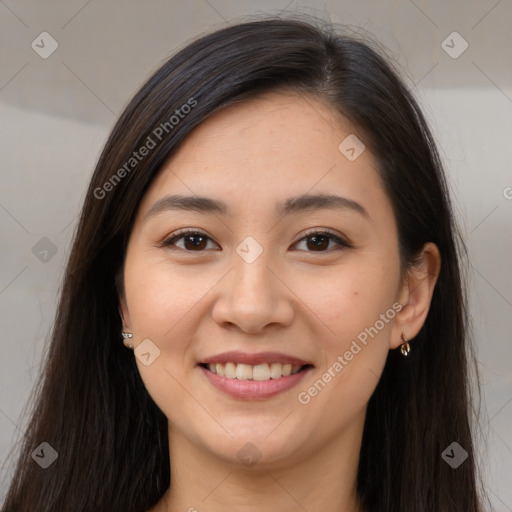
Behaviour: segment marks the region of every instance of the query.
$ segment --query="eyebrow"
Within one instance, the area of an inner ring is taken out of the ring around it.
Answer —
[[[354,200],[334,194],[305,194],[298,196],[289,198],[279,203],[275,207],[275,212],[277,216],[283,216],[292,213],[298,213],[310,211],[327,209],[336,210],[351,210],[365,217],[369,220],[370,216],[364,207],[359,203]],[[210,213],[224,215],[229,215],[229,207],[224,201],[207,197],[197,196],[167,195],[154,203],[145,215],[144,220],[166,211],[194,211],[202,213]]]

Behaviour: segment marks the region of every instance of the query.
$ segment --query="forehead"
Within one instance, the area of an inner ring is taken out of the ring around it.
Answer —
[[[297,196],[308,192],[321,193],[341,192],[345,195],[366,198],[369,202],[386,200],[376,168],[376,161],[369,151],[365,149],[355,161],[350,161],[338,148],[348,136],[365,139],[349,122],[332,108],[312,96],[295,93],[268,93],[239,104],[232,105],[208,118],[192,132],[163,167],[146,194],[140,207],[141,213],[146,213],[151,204],[166,194],[175,193],[223,198],[233,212],[251,206],[254,211],[293,195]]]

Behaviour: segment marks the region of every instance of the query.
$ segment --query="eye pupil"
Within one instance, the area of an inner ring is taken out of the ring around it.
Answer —
[[[329,244],[329,240],[327,236],[323,235],[314,235],[309,237],[309,240],[314,242],[313,243],[314,250],[327,248]],[[309,244],[308,243],[308,248],[310,248]]]
[[[189,235],[185,237],[185,246],[187,246],[187,243],[191,243],[193,247],[198,248],[204,248],[205,246],[205,237],[201,235]],[[192,240],[196,240],[195,242]]]

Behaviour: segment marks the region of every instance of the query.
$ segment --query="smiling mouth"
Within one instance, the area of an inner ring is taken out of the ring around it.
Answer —
[[[289,363],[284,364],[278,363],[265,363],[254,365],[230,362],[224,363],[215,363],[213,364],[201,363],[200,366],[211,372],[221,377],[225,377],[229,379],[233,379],[249,381],[267,381],[273,379],[278,379],[299,373],[313,366],[309,364],[301,365],[293,365]]]

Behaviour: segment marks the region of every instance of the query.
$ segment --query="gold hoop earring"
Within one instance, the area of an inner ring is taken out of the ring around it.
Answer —
[[[134,347],[133,344],[129,343],[128,339],[129,340],[133,338],[133,334],[128,332],[122,332],[123,342],[125,347],[131,349],[132,351]]]
[[[400,350],[402,354],[402,355],[407,356],[409,353],[411,349],[407,339],[403,332],[401,334],[401,339],[403,342],[404,343],[400,346]]]

